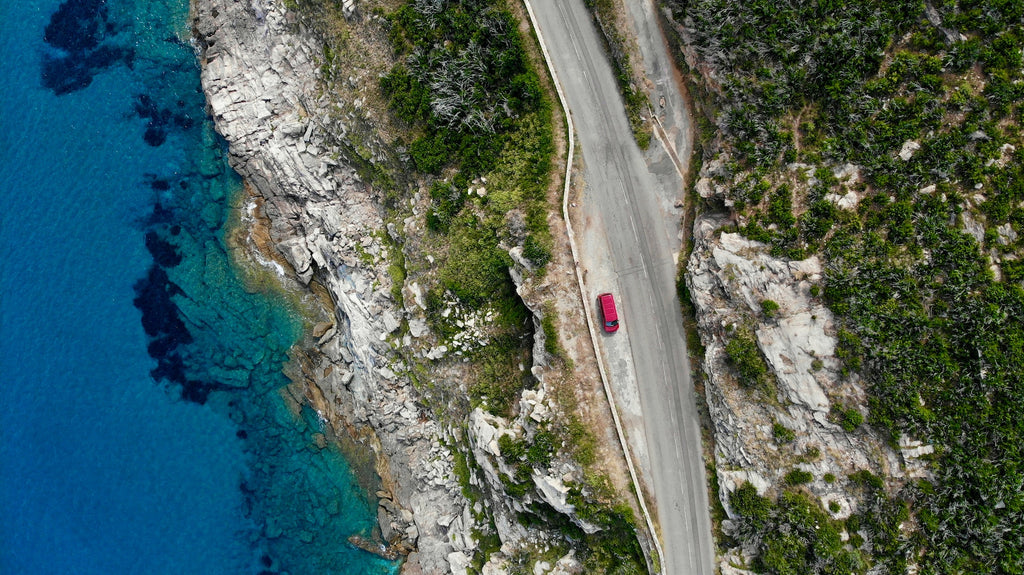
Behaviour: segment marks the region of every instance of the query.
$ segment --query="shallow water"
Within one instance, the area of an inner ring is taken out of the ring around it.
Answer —
[[[224,147],[205,116],[195,56],[187,41],[187,3],[84,0],[0,2],[2,111],[0,115],[0,540],[0,573],[391,573],[395,566],[349,546],[347,536],[372,533],[375,509],[336,448],[316,446],[323,426],[316,414],[284,401],[282,365],[302,330],[301,314],[281,294],[247,291],[226,251],[224,226],[232,203],[241,201],[240,181],[226,166]]]

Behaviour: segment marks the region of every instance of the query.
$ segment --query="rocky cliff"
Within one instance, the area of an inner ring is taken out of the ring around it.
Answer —
[[[511,558],[530,550],[543,556],[553,538],[542,528],[521,526],[516,515],[532,502],[548,505],[588,532],[593,529],[567,500],[571,485],[579,496],[582,471],[568,459],[555,457],[527,469],[526,494],[512,498],[505,493],[507,478],[519,471],[503,460],[498,441],[530,441],[559,414],[544,379],[545,348],[542,337],[535,338],[532,371],[540,386],[523,394],[513,419],[493,417],[476,408],[466,421],[440,423],[410,375],[429,381],[429,393],[448,394],[454,404],[465,404],[466,370],[462,354],[487,343],[487,313],[469,313],[446,301],[444,315],[458,314],[459,334],[442,342],[428,327],[423,289],[413,278],[395,277],[391,265],[400,257],[398,239],[424,233],[421,208],[403,222],[389,224],[379,196],[344,159],[349,117],[338,113],[340,96],[323,91],[321,57],[325,50],[299,20],[276,1],[193,0],[193,23],[202,65],[202,82],[217,129],[228,142],[233,166],[248,183],[269,226],[267,245],[290,269],[287,273],[295,285],[328,294],[334,318],[314,329],[315,345],[301,354],[303,395],[326,420],[374,450],[382,486],[379,515],[384,554],[407,554],[403,573],[467,573],[481,543],[479,534],[497,531],[501,552],[491,553],[483,573],[507,573]],[[534,316],[535,331],[540,335],[541,306],[526,295],[550,292],[550,285],[530,277],[519,247],[509,250],[518,263],[512,274]],[[581,568],[573,553],[552,558],[550,551],[532,565],[533,572],[574,573]],[[464,456],[471,462],[460,481],[455,461],[466,467]],[[468,446],[466,455],[452,453],[456,445]],[[468,491],[482,492],[484,498],[471,500]],[[354,541],[366,549],[376,542]],[[430,201],[417,195],[412,203]]]

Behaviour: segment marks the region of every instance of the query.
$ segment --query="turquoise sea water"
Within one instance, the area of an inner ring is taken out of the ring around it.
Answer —
[[[107,0],[1,0],[0,9],[0,241],[0,574],[393,573],[396,566],[349,546],[349,534],[371,535],[376,511],[335,447],[316,447],[322,423],[307,409],[296,415],[280,393],[288,382],[281,371],[287,350],[301,334],[301,320],[280,296],[245,291],[226,253],[223,228],[232,201],[239,202],[239,181],[226,166],[223,147],[205,116],[195,56],[187,41],[187,2]]]

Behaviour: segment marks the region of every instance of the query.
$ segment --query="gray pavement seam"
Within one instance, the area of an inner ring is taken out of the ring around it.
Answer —
[[[575,237],[568,211],[568,201],[571,184],[571,175],[575,146],[574,126],[566,100],[534,13],[530,0],[523,0],[530,19],[566,119],[568,146],[563,194],[562,211],[574,264],[574,267],[589,333],[595,353],[604,390],[611,409],[618,437],[638,500],[654,545],[657,559],[653,564],[660,567],[664,554],[643,494],[621,422],[614,396],[608,379],[597,336],[579,262]]]

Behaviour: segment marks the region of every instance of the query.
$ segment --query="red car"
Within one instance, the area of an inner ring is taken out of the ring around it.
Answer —
[[[602,313],[603,321],[603,330],[610,333],[617,331],[619,328],[618,316],[613,295],[610,293],[603,293],[598,296],[598,302]]]

